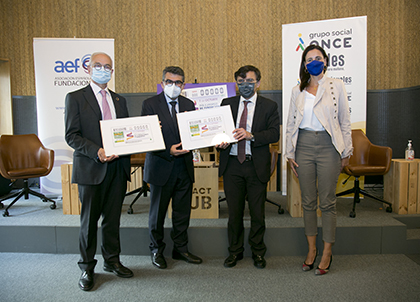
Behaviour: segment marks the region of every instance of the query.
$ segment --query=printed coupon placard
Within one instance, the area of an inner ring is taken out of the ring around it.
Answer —
[[[111,120],[104,120],[100,121],[104,149],[107,156],[114,154],[119,155],[132,154],[165,149],[165,146],[160,127],[157,114],[152,116],[137,117],[127,118],[123,118]]]
[[[233,130],[235,129],[230,106],[222,106],[216,108],[193,111],[186,112],[177,114],[177,117],[183,149],[190,150],[213,146],[214,146],[223,142],[233,143],[238,141],[233,138]]]

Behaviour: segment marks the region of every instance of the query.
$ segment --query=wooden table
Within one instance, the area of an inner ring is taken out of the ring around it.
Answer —
[[[218,168],[213,161],[205,161],[207,162],[194,163],[195,181],[193,185],[193,190],[191,206],[191,219],[218,219],[219,217],[218,185]],[[168,211],[168,218],[171,218],[172,208],[170,204]]]
[[[415,159],[412,161],[408,161],[404,159],[392,159],[391,167],[388,173],[384,177],[384,199],[392,203],[393,212],[400,214],[420,214],[420,159]]]
[[[61,165],[61,174],[62,192],[62,196],[63,214],[68,215],[80,215],[81,205],[79,198],[78,192],[78,188],[77,184],[71,184],[72,170],[72,163]],[[131,175],[131,182],[127,182],[127,191],[131,191],[141,186],[142,184],[142,178],[141,169],[137,169],[133,166],[131,169],[132,174]]]

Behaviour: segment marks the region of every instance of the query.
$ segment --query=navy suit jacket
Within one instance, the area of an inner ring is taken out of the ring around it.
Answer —
[[[258,95],[257,96],[251,132],[254,134],[254,140],[251,144],[251,149],[253,162],[258,178],[262,182],[268,182],[270,178],[271,158],[268,144],[277,142],[279,140],[280,132],[279,126],[280,127],[278,109],[277,103],[271,100]],[[234,122],[236,126],[240,97],[239,95],[231,98],[224,99],[221,104],[222,106],[226,105],[230,105]],[[220,149],[220,153],[219,176],[222,176],[226,169],[230,151],[232,145],[229,145],[229,147],[225,149]]]
[[[153,115],[157,115],[161,123],[161,129],[166,149],[161,151],[148,152],[146,156],[144,172],[144,180],[148,183],[160,186],[164,186],[168,180],[174,165],[175,157],[170,155],[170,149],[172,145],[179,143],[178,134],[173,122],[164,93],[164,92],[152,97],[143,102],[141,114],[142,116]],[[194,102],[182,96],[178,96],[179,112],[191,111],[195,110]],[[187,170],[192,182],[194,182],[194,170],[191,151],[185,155],[181,155],[184,159]]]
[[[72,182],[84,185],[96,185],[101,183],[106,175],[107,167],[107,163],[102,163],[98,160],[97,155],[98,150],[103,147],[100,126],[100,121],[102,117],[101,111],[97,100],[90,85],[81,89],[67,94],[65,102],[65,139],[68,145],[74,149]],[[109,90],[114,104],[117,118],[121,118],[128,117],[128,111],[125,98]],[[130,156],[120,156],[117,160],[121,161],[124,170],[128,180],[130,180]]]

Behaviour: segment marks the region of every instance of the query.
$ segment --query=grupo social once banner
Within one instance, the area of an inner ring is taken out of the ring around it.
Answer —
[[[329,64],[326,75],[332,78],[339,78],[344,82],[348,97],[351,117],[352,129],[365,129],[366,125],[366,69],[367,47],[367,16],[358,17],[328,20],[291,24],[286,24],[282,26],[282,59],[283,68],[282,72],[283,84],[282,90],[283,98],[282,105],[283,119],[283,155],[285,147],[286,127],[292,88],[299,84],[299,71],[302,53],[307,46],[314,44],[321,46],[326,52],[329,58]],[[283,156],[282,169],[282,192],[286,195],[286,175],[287,169],[286,160]]]
[[[73,151],[65,142],[64,110],[65,104],[65,97],[68,92],[74,91],[86,86],[90,83],[90,79],[87,68],[92,53],[97,52],[105,52],[114,60],[114,39],[84,39],[38,38],[34,38],[33,43],[34,51],[35,74],[37,110],[38,136],[46,148],[53,149],[55,153],[54,167],[51,173],[46,177],[41,177],[41,191],[45,193],[49,193],[61,195],[61,172],[60,168],[61,164],[71,162]],[[114,75],[108,85],[112,90],[114,86]]]

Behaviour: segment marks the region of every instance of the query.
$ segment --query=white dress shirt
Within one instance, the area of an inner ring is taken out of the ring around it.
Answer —
[[[239,103],[237,116],[235,128],[239,128],[239,125],[243,110],[244,110],[244,101],[250,101],[247,106],[248,111],[246,128],[245,130],[251,133],[254,114],[257,97],[257,93],[255,93],[251,98],[247,100],[241,96],[240,99]],[[252,155],[251,148],[251,141],[246,139],[246,143],[245,154],[250,155]],[[238,147],[236,142],[234,145],[233,143],[229,154],[232,155],[237,156],[238,152]]]
[[[170,102],[174,101],[176,102],[175,109],[178,114],[179,112],[179,105],[178,98],[177,98],[174,100],[173,100],[170,98],[164,93],[165,98],[167,103],[170,114],[172,115],[172,104],[171,106]]]

